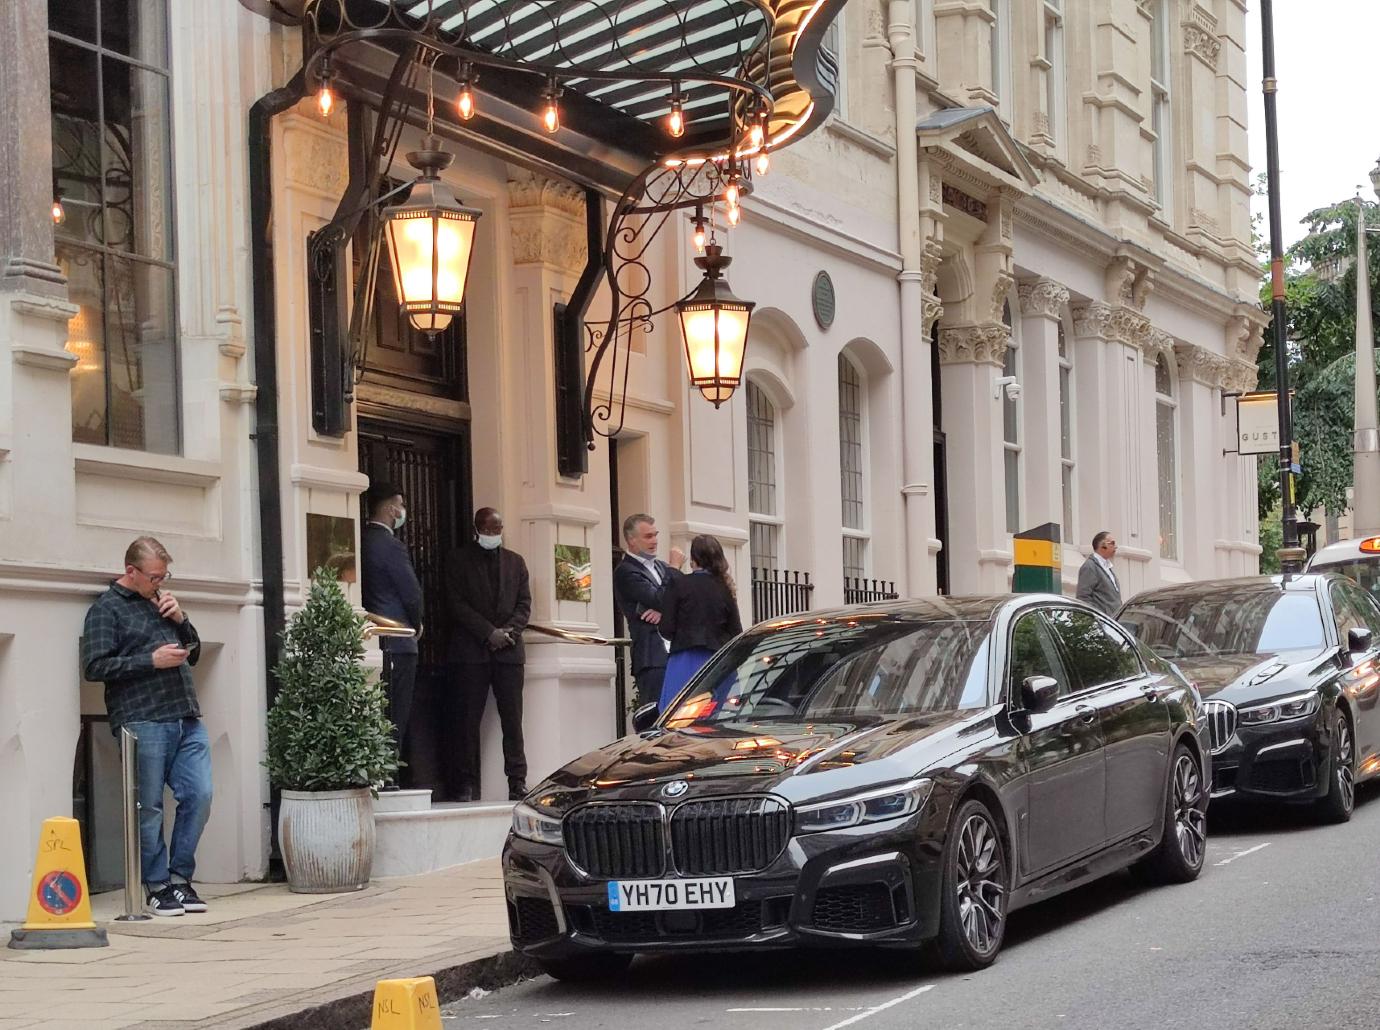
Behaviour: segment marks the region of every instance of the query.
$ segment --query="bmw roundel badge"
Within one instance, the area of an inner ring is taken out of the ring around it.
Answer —
[[[681,796],[688,790],[689,784],[684,780],[673,780],[662,787],[661,792],[662,796],[668,798],[676,798]]]

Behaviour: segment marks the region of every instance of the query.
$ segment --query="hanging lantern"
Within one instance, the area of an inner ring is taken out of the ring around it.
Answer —
[[[440,140],[432,134],[423,138],[422,150],[408,154],[409,163],[421,173],[413,184],[406,199],[383,210],[382,216],[398,301],[414,327],[433,335],[445,329],[462,305],[480,210],[462,207],[449,187],[439,179],[439,172],[449,166],[453,155],[440,150]]]
[[[717,408],[731,397],[741,381],[751,313],[756,303],[734,297],[722,273],[732,260],[722,255],[722,247],[712,243],[707,246],[705,256],[695,258],[695,264],[705,271],[704,277],[695,292],[675,305],[680,321],[691,383]]]

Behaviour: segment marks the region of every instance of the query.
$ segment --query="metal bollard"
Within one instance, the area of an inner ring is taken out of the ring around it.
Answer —
[[[128,727],[120,727],[121,750],[124,846],[125,871],[124,914],[116,917],[117,921],[141,921],[153,918],[143,911],[144,904],[141,863],[141,848],[139,832],[139,808],[137,762],[138,738]]]

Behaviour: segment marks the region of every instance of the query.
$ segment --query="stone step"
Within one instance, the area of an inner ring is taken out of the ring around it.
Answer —
[[[380,791],[374,799],[373,808],[375,813],[410,811],[425,811],[431,808],[432,789],[404,789],[393,791]]]
[[[387,811],[375,810],[376,845],[372,876],[377,877],[417,875],[472,861],[498,857],[512,821],[513,802],[433,803],[429,808]]]

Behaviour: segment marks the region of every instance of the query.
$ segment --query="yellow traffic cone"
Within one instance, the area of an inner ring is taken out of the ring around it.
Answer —
[[[374,996],[371,1030],[441,1030],[442,1023],[434,979],[427,977],[378,981]]]
[[[17,949],[64,949],[108,946],[106,931],[93,923],[78,821],[71,818],[55,817],[45,820],[41,830],[26,921],[21,928],[12,931],[9,947]]]

